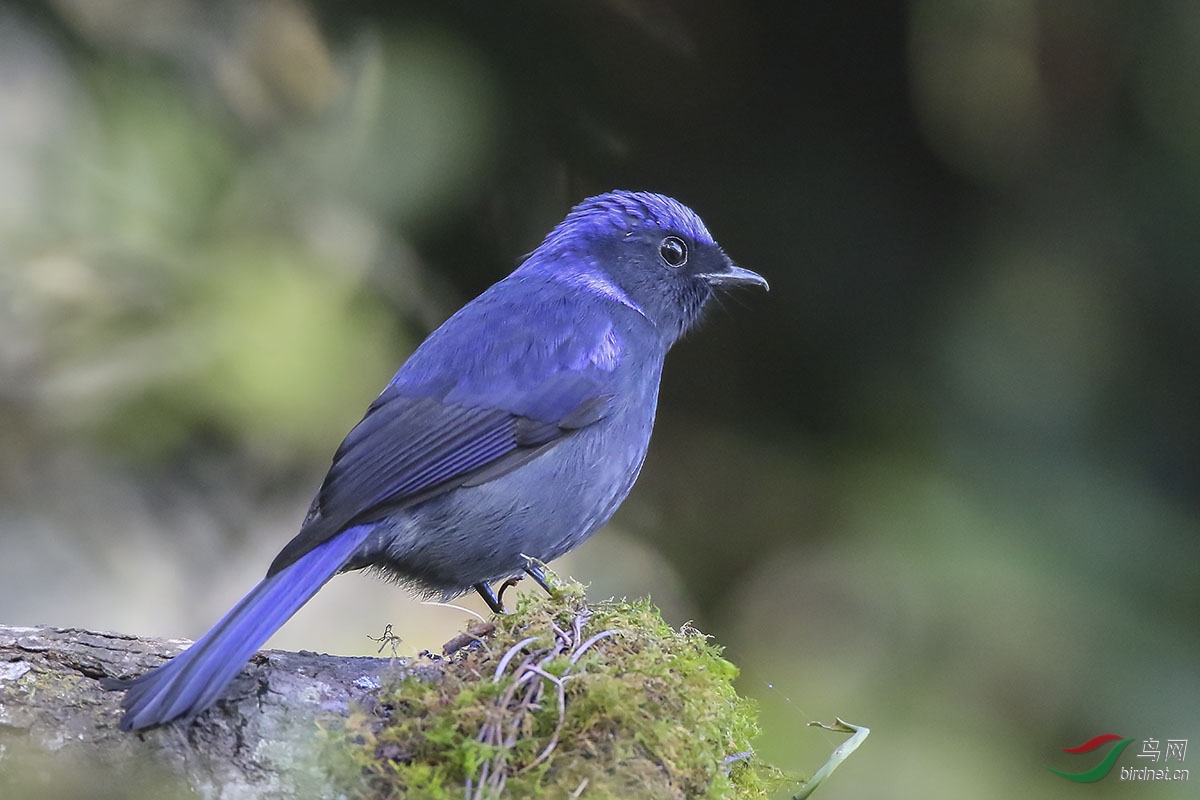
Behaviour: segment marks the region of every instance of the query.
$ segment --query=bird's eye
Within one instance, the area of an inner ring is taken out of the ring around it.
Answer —
[[[667,265],[673,268],[678,268],[682,266],[686,263],[688,255],[687,247],[684,241],[677,237],[673,236],[669,236],[663,240],[660,246],[660,255]]]

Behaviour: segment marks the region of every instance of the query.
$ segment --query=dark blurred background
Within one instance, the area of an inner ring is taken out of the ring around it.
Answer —
[[[0,5],[0,622],[93,627],[149,635],[197,637],[255,581],[296,529],[338,442],[418,341],[456,308],[508,271],[578,199],[614,187],[668,192],[698,210],[732,258],[770,278],[772,293],[731,295],[669,359],[655,440],[640,483],[609,528],[555,567],[590,583],[592,597],[652,595],[676,625],[692,618],[743,668],[742,688],[763,701],[766,757],[810,773],[841,738],[803,725],[839,715],[874,732],[822,793],[842,797],[1059,797],[1076,788],[1041,765],[1082,772],[1100,759],[1059,752],[1105,731],[1137,739],[1118,763],[1139,768],[1141,739],[1200,739],[1200,80],[1200,4],[1079,0],[917,0],[907,3],[750,3],[655,0],[394,3],[281,0],[59,0]],[[365,576],[338,577],[273,642],[274,646],[372,654],[387,622],[404,638],[402,653],[439,648],[465,617]],[[1087,795],[1182,797],[1181,785],[1129,788],[1113,772]]]

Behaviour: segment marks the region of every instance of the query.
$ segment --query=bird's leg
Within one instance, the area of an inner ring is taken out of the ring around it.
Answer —
[[[523,571],[530,576],[547,594],[553,597],[554,593],[551,588],[541,564],[530,558]]]
[[[506,579],[501,585],[497,594],[499,602],[503,605],[503,596],[506,591],[516,585],[521,580],[521,576],[514,576]]]
[[[494,613],[501,614],[507,613],[503,601],[503,593],[520,581],[520,576],[507,578],[501,585],[497,594],[487,582],[476,583],[473,587],[483,599]],[[535,559],[527,557],[526,565],[523,569],[536,583],[552,597],[554,596],[545,573],[540,562]]]
[[[503,604],[492,589],[489,584],[482,582],[474,585],[474,588],[480,595],[494,613],[498,614],[502,614],[506,613]]]

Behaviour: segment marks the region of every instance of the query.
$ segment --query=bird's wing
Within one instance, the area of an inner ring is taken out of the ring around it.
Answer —
[[[581,429],[606,417],[613,407],[614,334],[610,320],[553,313],[536,324],[512,324],[515,310],[509,306],[459,315],[427,340],[406,364],[340,446],[301,531],[278,555],[267,574],[275,574],[323,541],[354,524],[368,522],[459,487],[493,481]],[[490,317],[490,335],[476,333]]]

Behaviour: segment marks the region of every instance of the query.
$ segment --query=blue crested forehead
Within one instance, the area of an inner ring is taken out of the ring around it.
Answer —
[[[556,228],[547,239],[559,239],[563,237],[584,237],[627,232],[652,226],[665,232],[676,232],[698,243],[714,243],[713,238],[702,221],[690,208],[667,196],[646,192],[614,191],[586,199],[578,204]]]
[[[624,305],[645,316],[646,312],[609,273],[610,266],[601,263],[603,249],[591,248],[597,239],[609,237],[624,239],[633,232],[650,228],[663,235],[677,234],[701,245],[717,246],[706,226],[692,210],[667,196],[645,192],[614,191],[584,200],[572,209],[516,271],[514,275],[539,275]]]

